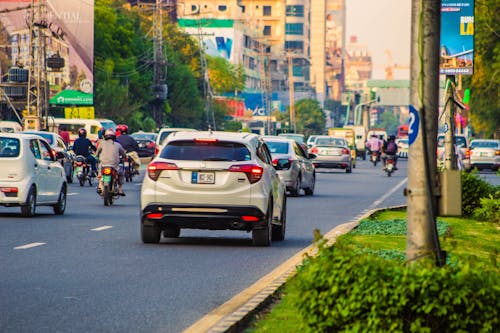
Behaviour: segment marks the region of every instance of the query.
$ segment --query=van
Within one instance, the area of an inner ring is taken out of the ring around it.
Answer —
[[[365,151],[366,149],[365,145],[367,140],[367,136],[365,127],[364,126],[356,125],[347,125],[343,127],[346,128],[351,128],[353,129],[355,133],[355,137],[356,155],[364,160],[366,159],[366,155]]]
[[[0,121],[0,132],[9,133],[19,132],[22,131],[22,127],[18,122],[14,121]]]
[[[114,121],[107,119],[88,119],[68,118],[48,118],[48,126],[50,131],[57,133],[61,130],[65,130],[69,132],[70,136],[70,142],[73,142],[78,136],[78,130],[81,128],[85,128],[87,132],[87,136],[91,141],[95,141],[99,140],[98,133],[101,128],[107,129],[110,128],[116,129],[116,125]]]

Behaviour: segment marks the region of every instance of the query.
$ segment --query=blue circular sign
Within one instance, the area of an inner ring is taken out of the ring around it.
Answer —
[[[410,146],[414,142],[418,135],[419,127],[419,117],[418,112],[413,105],[409,105],[409,112],[410,110],[409,116],[408,123],[409,121],[408,132],[409,144]]]

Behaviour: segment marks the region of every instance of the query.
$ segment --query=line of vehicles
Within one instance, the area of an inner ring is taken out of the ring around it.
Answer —
[[[262,136],[250,133],[203,131],[181,128],[165,128],[156,133],[137,132],[136,140],[142,140],[149,149],[152,157],[142,181],[140,204],[141,210],[141,238],[144,243],[158,243],[162,237],[176,238],[180,236],[181,229],[243,230],[252,233],[252,243],[257,246],[269,246],[271,242],[284,240],[286,231],[286,212],[287,196],[314,195],[317,168],[343,169],[347,173],[352,173],[357,156],[355,134],[348,137],[337,131],[329,133],[334,135],[319,135],[305,142],[303,136],[296,134],[283,134],[276,136]],[[34,216],[38,205],[52,206],[55,214],[65,214],[68,184],[76,177],[81,186],[95,183],[87,161],[71,155],[61,137],[57,133],[32,131],[28,133],[0,133],[0,205],[20,207],[22,216]],[[500,140],[473,140],[470,144],[457,135],[457,146],[468,151],[468,167],[488,167],[498,171],[500,164]],[[117,177],[115,170],[102,168],[101,173],[104,186],[101,194],[105,205],[111,205],[119,196],[116,191]],[[442,148],[440,144],[442,138],[438,136],[438,150]],[[388,160],[388,169],[395,166]]]

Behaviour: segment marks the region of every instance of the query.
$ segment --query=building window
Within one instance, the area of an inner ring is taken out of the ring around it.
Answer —
[[[246,10],[245,6],[241,5],[239,6],[241,9],[242,13],[245,13],[245,8]]]
[[[271,36],[271,26],[266,25],[265,27],[264,25],[263,35],[266,36]]]
[[[298,6],[286,6],[286,16],[293,17],[304,17],[304,6],[296,5]]]
[[[222,12],[227,11],[227,6],[225,5],[219,5],[218,8],[218,10]]]
[[[291,35],[303,35],[304,28],[302,23],[287,23],[285,26],[286,30],[285,31],[286,34]]]
[[[287,51],[290,50],[294,50],[303,51],[303,48],[304,46],[302,41],[285,41],[285,48]]]
[[[271,16],[272,14],[272,7],[270,6],[263,6],[263,16]]]

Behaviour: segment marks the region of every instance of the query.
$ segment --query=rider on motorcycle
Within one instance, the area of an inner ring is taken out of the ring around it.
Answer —
[[[123,191],[123,183],[124,177],[121,171],[119,166],[120,162],[120,157],[125,157],[126,153],[122,146],[117,142],[115,142],[116,138],[116,134],[114,129],[110,128],[105,131],[104,140],[102,140],[97,150],[96,154],[100,161],[101,165],[110,165],[114,167],[119,174],[118,183],[118,194],[125,197],[125,193]],[[99,194],[102,190],[102,176],[103,175],[99,174],[99,184],[97,190]]]
[[[396,141],[395,143],[396,138],[395,135],[390,135],[387,141],[383,143],[382,149],[382,153],[383,169],[385,170],[386,166],[386,162],[389,157],[393,158],[394,162],[394,170],[397,170],[397,155],[398,147]]]
[[[378,137],[377,134],[372,134],[371,138],[367,141],[365,145],[371,155],[373,152],[377,152],[377,159],[379,158],[380,154],[380,150],[382,146],[382,142],[381,141]]]
[[[141,162],[138,154],[139,148],[137,141],[132,137],[128,133],[128,126],[124,124],[121,124],[116,127],[122,134],[115,140],[120,143],[127,153],[127,154],[134,162],[134,166],[136,174],[140,174],[139,173]]]
[[[87,137],[87,132],[85,128],[80,128],[78,131],[78,138],[74,141],[73,146],[73,150],[76,156],[80,155],[84,156],[91,165],[92,176],[95,177],[97,170],[96,164],[97,162],[95,158],[92,154],[93,151],[94,153],[97,149]]]

